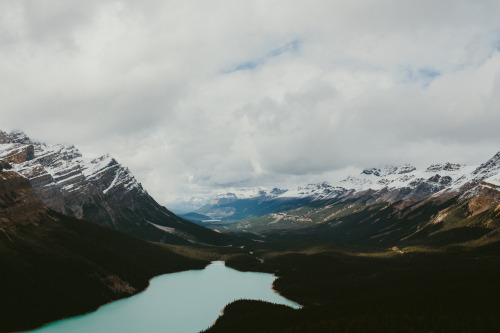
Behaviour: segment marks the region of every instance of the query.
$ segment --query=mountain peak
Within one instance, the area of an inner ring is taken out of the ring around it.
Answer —
[[[278,196],[283,194],[287,192],[289,190],[285,189],[280,189],[275,187],[275,188],[272,189],[269,194],[274,196]]]
[[[500,152],[498,152],[490,159],[486,162],[482,164],[475,170],[473,172],[474,175],[486,178],[500,171]]]
[[[369,169],[364,169],[361,173],[361,174],[372,175],[372,174],[376,176],[380,176],[381,170],[378,168],[373,168]]]
[[[8,133],[4,132],[0,130],[0,143],[4,144],[5,143],[9,143],[28,144],[32,144],[34,143],[23,131],[19,130],[14,130]]]
[[[404,164],[404,165],[397,168],[397,174],[404,174],[412,172],[416,170],[416,168],[410,164]]]
[[[426,169],[427,172],[431,172],[448,171],[457,171],[463,168],[463,166],[464,165],[447,162],[443,164],[437,163],[439,164],[433,164]]]
[[[392,165],[385,166],[381,168],[376,168],[364,169],[361,173],[361,174],[368,175],[373,175],[379,177],[384,177],[388,175],[401,174],[411,173],[412,172],[416,170],[417,169],[413,166],[409,164],[404,164],[400,166],[390,166]]]

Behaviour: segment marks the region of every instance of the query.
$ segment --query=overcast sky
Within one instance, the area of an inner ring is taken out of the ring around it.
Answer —
[[[95,156],[108,152],[129,168],[159,202],[174,205],[177,200],[223,190],[227,187],[284,185],[328,180],[340,170],[406,162],[419,166],[442,161],[481,163],[500,150],[500,1],[422,0],[322,0],[259,0],[249,1],[231,0],[109,1],[105,0],[69,1],[65,0],[9,1],[0,0],[0,130],[23,129],[30,137],[49,143],[73,143],[86,155]]]

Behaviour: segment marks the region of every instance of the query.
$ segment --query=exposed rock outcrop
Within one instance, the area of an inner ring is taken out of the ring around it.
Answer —
[[[22,225],[35,224],[39,221],[40,215],[44,214],[47,210],[37,197],[30,184],[27,178],[23,177],[15,172],[9,171],[0,171],[0,228],[7,230],[15,229]]]

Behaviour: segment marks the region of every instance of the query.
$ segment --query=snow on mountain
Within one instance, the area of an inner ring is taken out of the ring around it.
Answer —
[[[276,188],[271,189],[258,187],[260,188],[233,188],[229,189],[229,192],[217,194],[210,202],[211,205],[225,203],[240,199],[246,199],[258,197],[274,197],[283,194],[288,190],[283,190]]]
[[[258,188],[249,188],[231,189],[231,192],[216,195],[214,199],[210,201],[209,205],[215,205],[226,204],[237,200],[257,198],[261,197],[263,199],[275,199],[280,198],[284,199],[289,198],[311,198],[315,200],[327,199],[335,197],[339,195],[339,192],[345,192],[345,189],[341,187],[332,185],[327,182],[316,184],[310,184],[291,189],[267,188],[260,187]]]
[[[354,193],[362,193],[366,191],[374,191],[374,195],[385,200],[393,202],[398,200],[419,199],[444,190],[458,189],[470,180],[474,171],[481,169],[473,166],[446,162],[448,163],[433,164],[425,169],[419,169],[409,164],[366,169],[355,175],[351,175],[343,179],[315,184],[310,184],[289,189],[252,188],[234,189],[227,193],[217,195],[202,211],[206,214],[220,214],[220,206],[224,206],[225,212],[233,213],[230,206],[240,200],[244,200],[261,197],[261,201],[306,199],[313,201],[339,199]],[[211,206],[218,210],[213,212],[206,208]],[[489,175],[493,174],[484,172],[480,174]],[[487,166],[493,165],[498,165],[491,162]],[[497,181],[495,177],[492,182]]]
[[[310,184],[292,189],[282,193],[277,197],[286,198],[309,198],[313,200],[324,200],[336,198],[344,194],[347,190],[342,187],[332,185],[327,182],[316,184]]]
[[[120,164],[108,154],[95,158],[85,158],[75,146],[59,144],[49,145],[32,140],[20,131],[8,133],[0,131],[0,159],[11,163],[14,170],[28,178],[39,199],[48,207],[58,212],[96,223],[109,228],[119,230],[147,240],[184,244],[195,241],[205,242],[218,241],[212,232],[181,219],[157,203],[143,188],[128,169]],[[174,228],[177,233],[165,232]],[[163,230],[157,226],[165,227]]]
[[[474,175],[474,179],[482,181],[482,180],[489,179],[498,175],[499,175],[500,171],[500,152],[499,152],[489,160],[486,162],[482,164],[475,170],[471,173]]]
[[[500,174],[497,174],[493,176],[485,179],[484,182],[490,184],[500,187]]]
[[[444,188],[451,186],[456,182],[472,172],[477,167],[458,164],[445,163],[443,164],[433,164],[424,170],[420,170],[410,165],[399,166],[388,166],[383,168],[365,169],[360,175],[350,176],[340,182],[340,185],[348,189],[353,189],[359,192],[371,189],[377,191],[386,188],[390,190],[405,188],[415,188],[424,183]]]
[[[49,207],[59,211],[66,212],[70,210],[78,216],[79,207],[74,206],[67,197],[76,196],[81,197],[83,193],[91,196],[96,194],[105,195],[110,194],[117,190],[124,191],[136,190],[144,194],[148,194],[132,175],[128,169],[121,166],[117,161],[107,154],[94,159],[85,158],[75,146],[62,144],[48,145],[31,140],[23,132],[14,132],[9,134],[2,133],[0,137],[0,158],[9,161],[13,162],[14,170],[29,178],[37,194]]]
[[[453,188],[454,191],[462,193],[460,197],[464,199],[476,196],[486,188],[492,189],[498,192],[500,184],[500,152],[499,152],[486,162],[482,164],[469,174],[465,176],[456,183]]]

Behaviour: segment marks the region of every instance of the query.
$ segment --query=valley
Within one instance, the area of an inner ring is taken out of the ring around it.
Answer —
[[[255,300],[238,300],[226,306],[222,315],[206,332],[395,332],[449,331],[482,332],[496,331],[500,326],[497,314],[500,291],[497,280],[500,273],[500,152],[480,165],[471,166],[450,163],[434,164],[421,171],[409,165],[367,169],[334,183],[311,184],[292,189],[256,189],[220,195],[195,212],[179,217],[157,203],[127,169],[108,155],[95,159],[86,159],[73,146],[50,146],[34,141],[19,131],[0,134],[0,255],[3,319],[0,325],[0,333],[32,329],[49,322],[93,311],[103,304],[134,295],[147,288],[150,279],[161,274],[204,268],[212,261],[223,260],[226,266],[244,272],[270,273],[276,276],[273,288],[283,296],[303,306],[300,310]]]
[[[407,333],[500,333],[500,10],[500,0],[404,1],[295,1],[158,1],[110,0],[88,1],[0,1],[0,333]]]
[[[426,170],[436,174],[428,178],[412,176],[413,168],[405,168],[403,174],[391,171],[393,180],[379,170],[362,172],[361,179],[349,178],[352,183],[364,185],[354,189],[343,189],[309,196],[307,203],[289,210],[281,210],[231,223],[221,223],[210,227],[259,241],[251,252],[257,257],[252,259],[241,256],[239,261],[228,261],[227,265],[252,270],[267,270],[279,276],[274,287],[283,295],[306,306],[299,311],[253,301],[238,301],[229,305],[223,315],[208,332],[232,332],[238,327],[245,327],[244,332],[260,331],[273,332],[421,332],[434,331],[495,332],[500,325],[497,313],[500,292],[496,279],[500,271],[500,191],[496,183],[500,170],[500,153],[483,164],[457,172],[461,168],[451,164],[433,165]],[[331,188],[324,184],[310,188]]]

